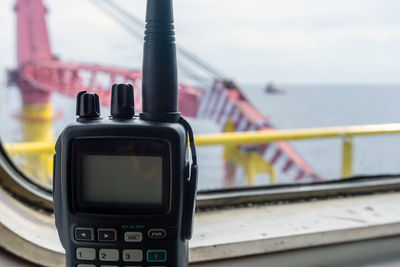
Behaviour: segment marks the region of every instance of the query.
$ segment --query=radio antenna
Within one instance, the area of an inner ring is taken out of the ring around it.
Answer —
[[[143,111],[140,115],[143,120],[178,122],[180,114],[177,110],[178,83],[177,74],[177,67],[176,50],[172,0],[147,0],[147,6],[146,21],[144,43],[143,67],[142,72],[142,103]]]

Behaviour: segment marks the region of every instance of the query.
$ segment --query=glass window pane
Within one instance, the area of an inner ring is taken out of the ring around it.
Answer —
[[[175,8],[180,86],[179,110],[192,122],[196,134],[218,133],[228,131],[268,131],[322,127],[396,123],[400,112],[399,97],[400,82],[398,73],[400,69],[399,33],[400,19],[398,12],[400,5],[397,1],[322,1],[315,0],[287,1],[243,0],[233,1],[192,0],[189,5],[186,0],[175,0]],[[31,179],[51,189],[54,141],[66,124],[75,121],[75,96],[78,91],[85,89],[97,92],[102,100],[102,117],[108,116],[111,83],[129,82],[135,85],[136,107],[140,112],[142,48],[144,27],[145,1],[120,0],[108,1],[45,1],[48,13],[31,13],[31,19],[20,20],[23,26],[17,29],[17,17],[21,15],[13,10],[14,0],[0,2],[0,50],[3,54],[0,58],[0,137],[13,161]],[[290,140],[259,145],[199,146],[200,177],[199,189],[256,185],[324,181],[362,175],[399,174],[400,135],[377,135],[373,136],[345,138]],[[29,20],[36,20],[31,26]]]

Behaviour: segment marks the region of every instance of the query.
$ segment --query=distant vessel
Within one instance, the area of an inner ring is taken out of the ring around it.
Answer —
[[[286,94],[286,91],[281,89],[278,89],[273,83],[269,83],[265,89],[265,92],[269,94]]]

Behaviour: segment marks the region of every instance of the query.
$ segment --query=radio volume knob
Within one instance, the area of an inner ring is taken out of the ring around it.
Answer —
[[[79,119],[96,119],[100,117],[100,107],[99,98],[97,94],[95,93],[89,93],[86,91],[82,91],[77,95],[77,99],[76,114]]]
[[[130,84],[115,84],[112,86],[111,107],[111,116],[116,119],[131,119],[134,115],[134,95],[133,86]]]

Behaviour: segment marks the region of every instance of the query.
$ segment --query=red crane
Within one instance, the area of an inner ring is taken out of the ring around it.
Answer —
[[[105,66],[63,62],[53,57],[51,51],[45,17],[47,10],[43,4],[42,0],[18,0],[15,9],[17,16],[18,56],[18,68],[10,76],[15,77],[15,81],[21,92],[23,107],[22,118],[27,125],[31,125],[28,130],[40,131],[44,128],[42,123],[48,123],[53,119],[52,112],[47,110],[51,94],[58,93],[73,97],[81,90],[94,91],[99,94],[103,105],[110,105],[110,86],[115,83],[130,83],[134,85],[135,91],[135,107],[137,111],[141,111],[141,72],[137,70],[131,70]],[[195,118],[207,118],[217,122],[223,132],[226,128],[228,121],[233,122],[236,131],[261,130],[275,130],[269,118],[260,113],[250,102],[234,83],[217,77],[211,89],[205,90],[183,83],[179,83],[179,110],[185,116]],[[258,151],[269,163],[280,166],[280,171],[293,173],[295,179],[299,180],[307,177],[316,180],[320,179],[292,147],[286,142],[278,142],[274,144],[268,144],[258,147]],[[25,140],[37,142],[41,135],[26,132]],[[182,48],[181,53],[195,61],[198,59]],[[119,12],[125,12],[121,8]]]

